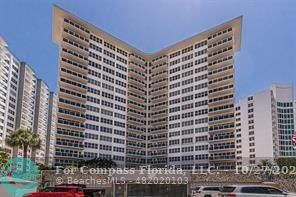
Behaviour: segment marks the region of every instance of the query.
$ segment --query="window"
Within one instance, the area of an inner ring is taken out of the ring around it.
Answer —
[[[279,190],[274,188],[264,187],[243,187],[241,190],[242,193],[247,193],[262,194],[282,194],[283,192]]]

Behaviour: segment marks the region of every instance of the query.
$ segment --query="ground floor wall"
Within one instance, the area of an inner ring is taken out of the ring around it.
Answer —
[[[248,173],[240,173],[232,171],[219,171],[208,173],[198,173],[186,172],[185,176],[181,175],[178,177],[183,177],[183,182],[171,182],[173,175],[141,175],[141,180],[145,179],[145,183],[142,181],[138,181],[138,175],[112,175],[112,176],[96,174],[84,174],[78,171],[76,171],[71,174],[67,174],[63,173],[57,174],[56,171],[42,171],[42,181],[43,185],[50,185],[52,186],[62,184],[81,184],[88,188],[93,188],[104,189],[106,196],[114,197],[137,196],[149,196],[154,197],[159,196],[184,197],[190,194],[192,190],[199,186],[211,185],[216,186],[250,184],[262,184],[262,183],[275,185],[279,187],[280,189],[291,192],[296,192],[296,174],[288,173],[290,174],[276,174],[260,172]],[[168,182],[153,182],[153,180],[158,180],[161,177],[167,178]],[[152,182],[147,182],[151,178]],[[184,181],[185,177],[188,182]],[[91,180],[88,182],[84,181],[86,180]]]

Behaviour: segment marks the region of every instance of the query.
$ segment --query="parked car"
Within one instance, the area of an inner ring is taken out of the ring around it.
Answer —
[[[190,196],[195,197],[219,197],[220,189],[220,187],[218,186],[200,186],[202,187],[197,187],[196,189],[192,191],[192,195]]]
[[[39,192],[35,192],[30,194],[25,195],[25,197],[85,197],[85,196],[81,187],[73,186],[56,186],[54,187],[49,187]]]
[[[86,197],[100,197],[104,196],[105,192],[105,191],[104,189],[90,188],[83,188],[83,192],[85,196]]]
[[[233,186],[225,186],[221,188],[220,197],[295,197],[295,195],[291,193],[287,193],[277,188],[272,186],[262,185],[235,185]]]

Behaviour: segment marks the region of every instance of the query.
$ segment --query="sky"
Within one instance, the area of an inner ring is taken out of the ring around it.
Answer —
[[[59,48],[52,40],[52,13],[54,4],[59,6],[79,17],[145,52],[154,52],[227,21],[242,15],[243,23],[241,49],[235,56],[235,80],[236,98],[239,99],[256,92],[266,89],[273,83],[287,83],[296,86],[296,1],[292,0],[0,0],[0,34],[7,42],[11,50],[19,59],[28,63],[35,71],[38,77],[44,80],[52,91],[57,91],[58,66]]]

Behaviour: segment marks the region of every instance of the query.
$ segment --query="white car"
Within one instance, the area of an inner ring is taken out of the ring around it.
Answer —
[[[287,193],[281,190],[271,186],[261,185],[235,185],[233,186],[226,186],[221,188],[221,191],[219,195],[221,197],[296,197],[296,195],[292,193]]]
[[[222,187],[216,186],[200,186],[202,187],[198,187],[194,190],[192,192],[191,196],[194,197],[219,197],[220,189]]]

